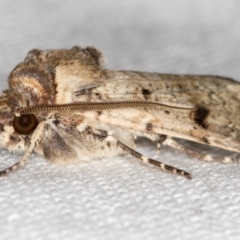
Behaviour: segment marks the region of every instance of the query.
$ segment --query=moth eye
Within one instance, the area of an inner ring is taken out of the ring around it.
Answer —
[[[22,115],[19,117],[14,117],[13,123],[13,127],[14,129],[17,133],[27,135],[32,133],[36,128],[38,124],[38,122],[36,118],[33,114],[25,114],[27,115]]]

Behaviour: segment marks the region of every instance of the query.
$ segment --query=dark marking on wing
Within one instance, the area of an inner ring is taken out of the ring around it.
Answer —
[[[94,93],[98,100],[102,100],[102,95],[99,93]]]
[[[193,111],[193,118],[196,123],[206,129],[208,127],[208,123],[206,121],[207,116],[208,116],[210,111],[205,107],[200,106],[198,107],[197,108],[197,109]]]
[[[148,100],[150,95],[151,95],[151,91],[148,89],[143,88],[142,90],[143,98],[144,96],[145,100]]]
[[[82,89],[75,92],[75,94],[76,96],[85,95],[89,92],[88,89]]]
[[[210,144],[210,143],[206,137],[203,137],[202,140],[202,142],[206,144]]]
[[[147,123],[146,128],[147,131],[152,131],[153,127],[153,124],[151,123]]]
[[[98,86],[93,86],[91,87],[85,88],[75,91],[75,96],[86,95],[90,95],[93,89],[94,89]]]

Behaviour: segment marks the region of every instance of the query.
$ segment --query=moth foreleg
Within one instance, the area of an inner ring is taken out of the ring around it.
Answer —
[[[163,170],[180,175],[185,177],[189,179],[193,179],[192,178],[191,174],[185,171],[163,163],[147,157],[138,152],[119,141],[117,141],[117,146],[121,148],[124,151],[135,157],[145,163],[151,164],[159,167]]]
[[[1,171],[0,172],[0,177],[4,176],[10,173],[11,172],[15,171],[19,168],[25,165],[31,153],[31,151],[27,151],[25,155],[24,153],[24,155],[20,160],[20,161],[5,169]]]
[[[15,171],[19,168],[25,165],[31,153],[35,146],[39,141],[41,139],[43,130],[45,125],[45,122],[40,122],[38,126],[32,135],[29,146],[28,147],[25,153],[20,160],[20,161],[5,169],[1,171],[0,172],[0,177],[4,176],[11,172]]]

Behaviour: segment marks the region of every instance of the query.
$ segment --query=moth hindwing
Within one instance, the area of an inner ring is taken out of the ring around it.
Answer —
[[[46,50],[32,49],[26,57],[10,74],[8,79],[9,89],[4,91],[0,98],[0,142],[1,146],[11,151],[21,151],[25,152],[19,162],[0,172],[1,177],[25,164],[32,151],[43,155],[52,162],[61,163],[67,163],[76,160],[89,160],[103,156],[113,156],[125,152],[144,162],[157,166],[164,170],[191,178],[191,174],[185,171],[144,156],[135,150],[135,139],[139,137],[145,137],[157,143],[158,148],[163,145],[175,148],[203,161],[215,160],[212,156],[199,152],[179,143],[178,139],[183,139],[228,150],[236,153],[240,152],[240,120],[237,112],[240,108],[240,84],[231,79],[211,76],[179,75],[151,73],[128,71],[117,71],[107,70],[102,67],[103,58],[101,52],[92,47],[83,48],[74,47],[70,49]],[[231,157],[225,157],[220,160],[231,162]]]

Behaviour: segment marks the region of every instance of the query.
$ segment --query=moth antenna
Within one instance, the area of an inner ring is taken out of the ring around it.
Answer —
[[[4,176],[10,173],[11,172],[15,171],[21,167],[25,165],[31,153],[35,146],[35,145],[40,139],[42,135],[43,129],[45,125],[45,122],[40,122],[36,129],[33,133],[31,138],[29,146],[26,151],[25,153],[20,160],[20,161],[5,169],[1,171],[0,172],[0,177]]]
[[[130,148],[121,142],[119,141],[117,141],[117,145],[121,148],[126,152],[140,160],[145,163],[151,164],[156,166],[165,171],[166,171],[186,177],[188,179],[192,179],[192,175],[184,170],[179,169],[175,167],[165,164],[164,163],[147,157]]]
[[[52,112],[56,111],[60,112],[79,111],[100,111],[107,110],[126,109],[130,108],[137,109],[146,108],[148,109],[169,108],[185,110],[191,111],[196,109],[192,106],[188,107],[184,107],[164,104],[156,102],[144,101],[116,101],[114,102],[80,102],[64,104],[41,105],[33,106],[32,106],[20,109],[16,114],[33,114],[39,112]]]

